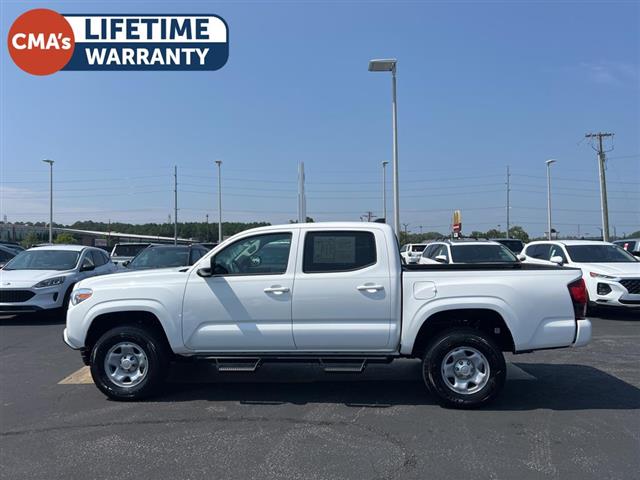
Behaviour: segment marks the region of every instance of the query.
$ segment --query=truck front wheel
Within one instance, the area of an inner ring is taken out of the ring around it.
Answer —
[[[489,335],[479,330],[470,328],[460,328],[445,331],[432,340],[426,348],[423,359],[423,378],[428,388],[442,406],[456,408],[471,408],[483,405],[494,399],[503,387],[506,376],[506,366],[503,354]]]
[[[114,400],[129,401],[143,399],[155,393],[164,380],[168,366],[168,357],[164,343],[151,332],[145,329],[133,326],[121,326],[108,331],[100,337],[92,349],[90,360],[91,373],[95,384],[103,393]]]

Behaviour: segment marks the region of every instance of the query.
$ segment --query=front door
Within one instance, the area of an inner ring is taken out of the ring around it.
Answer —
[[[298,231],[281,231],[250,236],[240,239],[216,253],[214,276],[202,277],[195,271],[191,272],[186,288],[183,307],[183,338],[186,346],[193,350],[203,352],[241,352],[254,351],[259,352],[289,350],[295,349],[292,333],[291,310],[295,257],[290,251]]]
[[[296,346],[299,351],[327,351],[338,352],[387,351],[391,349],[392,328],[398,328],[396,316],[392,310],[392,295],[388,259],[391,252],[387,252],[382,230],[351,230],[329,230],[307,231],[299,241],[299,252],[303,245],[303,252],[299,254],[293,301],[293,329]]]

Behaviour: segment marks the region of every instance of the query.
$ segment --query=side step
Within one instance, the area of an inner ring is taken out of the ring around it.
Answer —
[[[220,358],[215,359],[216,366],[219,372],[255,372],[261,363],[261,358],[230,358],[228,359]]]
[[[326,373],[362,373],[364,370],[367,363],[367,359],[351,358],[320,358],[319,363]]]

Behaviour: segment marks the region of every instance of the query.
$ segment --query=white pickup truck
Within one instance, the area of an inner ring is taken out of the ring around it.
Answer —
[[[72,348],[80,350],[98,388],[112,399],[136,400],[157,392],[172,361],[192,357],[214,361],[220,371],[252,371],[266,361],[317,362],[328,372],[361,372],[369,362],[387,362],[400,357],[422,358],[424,383],[443,406],[473,407],[493,399],[504,384],[506,372],[503,352],[523,353],[535,350],[585,345],[591,338],[591,324],[585,316],[587,297],[580,270],[516,263],[403,266],[395,235],[388,225],[371,223],[318,223],[263,227],[243,232],[221,243],[191,267],[147,272],[134,272],[93,278],[79,282],[72,293],[63,340]]]

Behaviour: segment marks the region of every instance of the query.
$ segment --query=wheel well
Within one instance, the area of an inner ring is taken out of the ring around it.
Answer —
[[[489,334],[498,345],[502,351],[508,351],[513,352],[515,348],[512,335],[501,315],[494,310],[486,309],[456,309],[436,313],[426,319],[419,331],[414,344],[412,354],[414,356],[421,356],[429,340],[442,331],[451,327],[460,326],[475,328]]]
[[[93,346],[102,335],[112,328],[122,326],[135,326],[154,333],[160,339],[164,342],[168,352],[172,351],[165,332],[158,318],[152,313],[145,311],[124,311],[103,314],[96,317],[89,328],[85,342],[85,348],[90,352]]]

